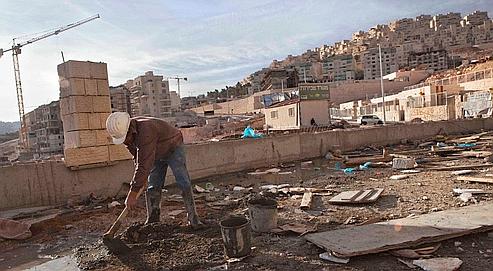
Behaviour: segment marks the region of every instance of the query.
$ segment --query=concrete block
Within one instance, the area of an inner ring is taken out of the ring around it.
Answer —
[[[108,146],[109,150],[109,153],[110,161],[115,161],[124,160],[133,159],[133,157],[131,153],[128,150],[125,145],[121,144],[119,145],[115,145],[113,144]]]
[[[63,79],[59,80],[60,88],[60,96],[62,97],[75,96],[79,96],[86,95],[84,81],[84,79],[76,78],[71,78],[67,79]]]
[[[97,96],[70,96],[69,98],[68,96],[69,106],[69,112],[72,113],[89,113],[93,112],[93,100],[92,98]]]
[[[95,79],[108,79],[107,66],[107,64],[105,63],[100,62],[100,63],[93,62],[89,62],[90,64],[90,78]]]
[[[91,129],[89,123],[89,118],[90,114],[88,113],[72,113],[74,114],[69,114],[62,117],[62,121],[64,126],[64,131],[68,132],[69,131],[84,130]]]
[[[96,145],[108,145],[112,143],[112,142],[111,138],[106,129],[102,129],[98,130],[94,130],[94,131],[96,135]]]
[[[70,114],[70,110],[69,101],[68,97],[64,98],[61,98],[60,101],[60,113],[62,116]]]
[[[97,82],[97,95],[104,96],[109,96],[110,94],[108,80],[96,80]]]
[[[111,112],[111,106],[110,97],[108,96],[93,96],[89,98],[92,98],[93,104],[93,112],[100,113],[106,113]]]
[[[67,79],[70,78],[90,78],[91,72],[90,62],[84,61],[78,61],[70,60],[68,61],[58,65],[57,68],[58,73],[59,77],[62,77]]]
[[[97,95],[97,81],[94,79],[83,79],[84,83],[85,91],[86,95]]]
[[[71,131],[64,133],[64,148],[68,148],[89,147],[98,145],[97,144],[96,130],[81,130],[79,131]]]
[[[109,116],[112,113],[99,113],[100,120],[101,126],[102,128],[106,128],[106,121]]]
[[[87,114],[88,118],[88,123],[89,129],[105,129],[105,126],[101,126],[100,115],[100,113],[89,113]]]
[[[66,148],[64,151],[64,160],[66,166],[78,166],[98,163],[105,162],[109,161],[109,155],[108,146],[95,146],[97,147],[74,148]]]

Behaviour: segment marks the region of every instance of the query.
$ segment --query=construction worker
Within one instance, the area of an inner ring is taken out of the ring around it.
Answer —
[[[146,197],[147,217],[146,224],[160,221],[160,211],[161,195],[165,179],[168,166],[170,167],[175,177],[176,183],[181,190],[184,202],[188,215],[188,222],[194,228],[203,225],[198,218],[196,211],[191,184],[186,164],[182,133],[177,129],[163,120],[150,117],[140,117],[130,118],[129,114],[125,112],[114,112],[107,117],[106,126],[107,130],[112,138],[114,144],[125,144],[134,158],[135,164],[135,170],[130,190],[125,201],[126,206],[131,210],[135,208],[138,192],[147,183]]]

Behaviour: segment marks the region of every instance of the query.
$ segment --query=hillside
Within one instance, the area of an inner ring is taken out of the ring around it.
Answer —
[[[20,122],[6,122],[0,121],[0,135],[8,133],[17,132],[20,126]]]

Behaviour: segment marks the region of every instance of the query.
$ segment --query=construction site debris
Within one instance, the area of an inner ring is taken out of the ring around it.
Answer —
[[[392,168],[395,169],[412,169],[418,166],[415,159],[413,158],[393,158],[392,163]]]
[[[8,239],[21,240],[31,238],[32,234],[30,230],[31,225],[17,221],[8,219],[0,218],[0,239]]]
[[[459,199],[466,203],[470,201],[473,197],[472,193],[461,193],[459,197]]]
[[[407,258],[412,259],[417,259],[429,257],[440,248],[440,244],[436,244],[438,245],[420,248],[412,249],[403,249],[390,251],[390,254],[394,255],[394,256]]]
[[[263,135],[255,132],[255,131],[252,127],[248,126],[247,126],[244,131],[242,136],[240,137],[243,138],[259,138],[263,137]]]
[[[481,189],[468,189],[454,188],[453,191],[456,194],[470,193],[473,194],[479,194],[488,193]]]
[[[458,258],[431,258],[433,259],[428,259],[414,260],[412,263],[417,266],[426,271],[454,271],[459,269],[463,262]]]
[[[366,225],[324,232],[309,234],[305,236],[307,240],[329,251],[332,251],[336,256],[349,257],[386,251],[390,250],[410,247],[429,243],[433,243],[468,234],[487,231],[493,229],[493,217],[483,215],[493,211],[493,203],[488,204],[468,206],[457,209],[453,209],[406,218],[393,220]]]
[[[381,195],[384,190],[383,188],[377,188],[375,189],[358,190],[352,191],[348,191],[342,192],[330,199],[328,203],[335,204],[362,204],[375,202]]]
[[[195,185],[194,187],[196,192],[199,193],[203,193],[208,192],[207,190],[198,185]]]
[[[479,168],[484,168],[493,167],[493,164],[489,163],[484,163],[486,164],[480,164],[462,165],[455,166],[437,167],[427,167],[427,169],[437,171],[448,171],[463,170]]]
[[[306,210],[304,209],[310,209],[312,202],[313,193],[311,192],[305,192],[303,195],[302,200],[300,205],[300,209]]]
[[[258,232],[270,232],[272,229],[277,228],[278,216],[277,207],[277,203],[275,200],[267,198],[257,198],[249,201],[248,204],[248,213],[251,220],[251,227],[253,231]]]
[[[465,169],[467,170],[460,170],[451,172],[452,175],[457,175],[455,176],[470,174],[474,172],[475,171],[471,170]]]
[[[288,231],[296,233],[302,236],[308,233],[315,232],[317,231],[317,226],[315,225],[311,225],[311,226],[299,223],[289,223],[282,225],[277,228],[281,230],[274,229],[274,231],[272,232],[279,233],[286,232]]]
[[[319,256],[321,259],[333,262],[342,264],[346,264],[349,262],[350,258],[340,258],[333,255],[329,252],[326,252],[319,254]]]
[[[475,177],[462,176],[458,176],[457,179],[459,181],[475,182],[480,183],[488,183],[493,184],[493,178]]]
[[[406,174],[412,174],[419,173],[422,171],[420,170],[412,169],[408,169],[406,170],[402,170],[399,172]]]
[[[401,180],[409,178],[409,176],[407,175],[393,175],[389,177],[389,179],[394,180]]]
[[[108,208],[113,208],[117,206],[120,206],[121,204],[121,203],[117,201],[113,201],[110,203],[108,203]]]

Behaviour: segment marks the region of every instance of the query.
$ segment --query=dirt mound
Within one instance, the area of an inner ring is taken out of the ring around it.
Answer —
[[[116,269],[120,270],[125,267],[123,270],[193,270],[199,267],[203,268],[208,267],[217,266],[224,261],[222,241],[219,228],[215,225],[207,228],[195,231],[187,227],[181,227],[172,224],[158,223],[148,225],[136,224],[132,225],[118,236],[131,247],[131,251],[124,255],[111,254],[101,242],[92,245],[78,248],[75,254],[79,264],[79,268],[83,270],[111,270]]]

